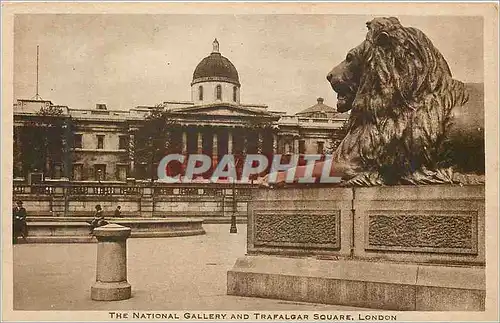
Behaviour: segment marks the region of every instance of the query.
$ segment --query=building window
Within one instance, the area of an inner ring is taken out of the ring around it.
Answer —
[[[95,164],[94,167],[94,178],[99,181],[105,180],[106,178],[106,164]]]
[[[124,165],[118,165],[117,168],[117,179],[121,181],[125,181],[127,177],[127,174],[128,166]]]
[[[56,179],[60,179],[62,177],[63,167],[62,163],[58,162],[55,162],[53,165],[53,167],[52,178]]]
[[[318,141],[317,144],[317,154],[323,154],[324,152],[324,142],[320,141]]]
[[[202,101],[203,99],[203,86],[199,86],[198,91],[199,96],[199,100]]]
[[[78,181],[82,180],[83,177],[82,176],[83,165],[81,164],[73,164],[73,172],[72,176],[73,180]]]
[[[123,150],[128,148],[128,136],[119,136],[119,149]]]
[[[135,169],[135,175],[136,179],[146,179],[147,177],[147,164],[141,163],[140,164],[136,164]]]
[[[237,100],[237,88],[235,85],[233,88],[233,101],[236,102]]]
[[[97,149],[104,149],[104,135],[97,135]]]
[[[217,85],[216,88],[216,99],[221,100],[222,98],[222,89],[221,85]]]
[[[82,134],[75,134],[74,137],[74,148],[80,148],[84,147],[82,145]]]
[[[299,140],[299,154],[305,154],[305,140]]]
[[[313,113],[312,116],[314,118],[327,118],[327,114],[322,112],[315,112],[317,113]]]

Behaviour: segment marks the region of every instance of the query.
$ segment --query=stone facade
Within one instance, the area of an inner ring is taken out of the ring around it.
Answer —
[[[102,103],[96,104],[95,108],[81,109],[55,105],[50,101],[20,99],[14,106],[14,177],[31,182],[30,174],[35,173],[46,179],[66,178],[72,181],[124,182],[129,178],[154,180],[157,164],[163,151],[148,151],[147,145],[157,139],[161,139],[163,134],[153,133],[146,144],[137,139],[147,116],[157,109],[168,112],[176,129],[166,128],[165,132],[171,132],[171,141],[179,145],[167,153],[193,154],[200,153],[212,156],[214,166],[224,154],[233,154],[241,157],[250,153],[267,155],[301,153],[327,153],[336,134],[340,132],[349,115],[337,113],[335,109],[324,104],[320,97],[318,103],[296,115],[290,115],[270,110],[267,105],[240,103],[241,86],[238,73],[234,65],[220,53],[218,40],[214,40],[212,52],[196,66],[191,84],[191,101],[164,101],[154,106],[142,106],[132,107],[128,110],[110,110]],[[55,131],[63,126],[65,131]]]
[[[39,108],[45,104],[52,105],[51,101],[37,101],[19,100],[14,110],[15,134],[14,176],[28,180],[29,173],[43,173],[45,179],[57,179],[66,177],[73,181],[98,181],[105,182],[116,181],[125,182],[127,178],[150,179],[152,173],[150,161],[139,163],[136,159],[144,147],[137,143],[135,136],[152,107],[138,107],[129,111],[118,111],[99,109],[80,110],[67,108],[61,116],[52,116],[44,117],[45,122],[49,123],[56,118],[65,118],[71,131],[63,137],[51,136],[45,138],[62,151],[63,140],[68,143],[70,149],[64,150],[66,155],[37,162],[40,167],[34,168],[27,164],[26,157],[32,147],[32,138],[26,134],[33,130],[30,126],[31,120],[39,118]],[[180,108],[170,102],[164,102],[164,108],[172,111],[181,130],[177,139],[182,147],[182,154],[202,153],[212,155],[215,163],[220,156],[230,153],[244,155],[249,153],[282,154],[309,154],[326,153],[331,144],[332,134],[341,129],[346,119],[323,119],[281,115],[267,110],[265,106],[238,105],[219,103],[199,106],[189,105]],[[31,158],[42,158],[42,154],[37,154]]]

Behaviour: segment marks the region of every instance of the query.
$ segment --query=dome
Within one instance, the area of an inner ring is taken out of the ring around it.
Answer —
[[[348,119],[349,115],[348,113],[338,113],[336,109],[328,105],[324,104],[324,99],[320,97],[321,98],[317,98],[317,103],[314,105],[300,112],[296,113],[296,115],[301,117],[320,118],[329,118]]]
[[[216,38],[213,43],[213,50],[211,54],[203,59],[197,66],[194,71],[192,84],[207,81],[219,81],[228,82],[240,86],[238,73],[234,65],[225,57],[220,54],[218,42]]]

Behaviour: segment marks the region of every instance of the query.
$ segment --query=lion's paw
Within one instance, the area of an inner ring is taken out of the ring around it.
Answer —
[[[384,185],[384,181],[380,174],[377,172],[364,172],[356,175],[352,178],[348,180],[347,180],[340,185],[348,187],[357,186],[379,186]]]
[[[451,168],[445,168],[434,170],[430,170],[423,167],[413,173],[408,175],[401,178],[401,182],[404,184],[423,185],[436,184],[440,184],[453,183],[453,172]]]

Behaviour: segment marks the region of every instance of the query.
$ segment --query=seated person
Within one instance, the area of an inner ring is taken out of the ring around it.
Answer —
[[[91,226],[91,233],[89,234],[93,234],[93,230],[98,227],[103,226],[108,224],[108,223],[104,218],[102,207],[99,204],[95,206],[96,211],[94,217],[92,221],[88,222]]]

